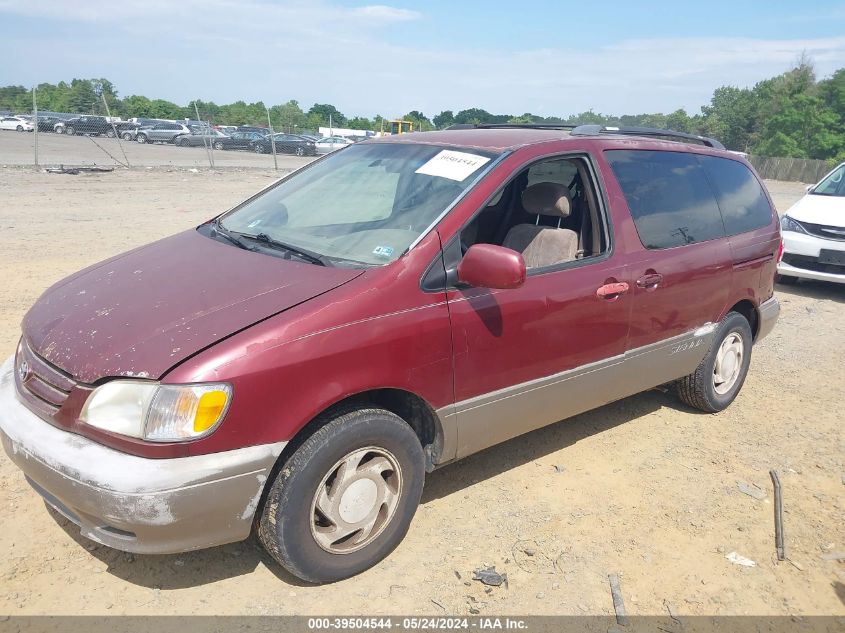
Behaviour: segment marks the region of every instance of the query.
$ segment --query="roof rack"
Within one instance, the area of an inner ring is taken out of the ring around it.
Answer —
[[[722,143],[712,138],[673,130],[644,127],[620,127],[589,124],[577,126],[569,133],[573,136],[590,136],[602,134],[611,134],[653,137],[695,142],[716,149],[725,149]]]
[[[473,129],[529,129],[552,130],[571,130],[580,126],[573,124],[531,124],[509,123],[494,124],[492,123],[467,124],[467,123],[462,124],[454,124],[446,129],[450,130]]]

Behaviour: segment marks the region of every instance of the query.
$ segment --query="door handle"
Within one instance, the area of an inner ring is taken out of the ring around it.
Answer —
[[[656,286],[660,284],[663,280],[663,275],[658,273],[649,273],[640,277],[636,282],[638,287],[643,288],[651,288]]]
[[[596,296],[601,299],[610,300],[614,300],[628,291],[629,287],[628,283],[624,282],[620,282],[616,283],[612,283],[603,285],[596,290]]]

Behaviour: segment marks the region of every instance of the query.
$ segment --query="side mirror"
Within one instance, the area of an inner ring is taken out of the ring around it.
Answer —
[[[522,254],[510,249],[490,244],[476,244],[469,248],[457,268],[458,281],[469,286],[497,289],[514,289],[523,285],[526,278],[526,268]]]
[[[807,193],[810,193],[814,189],[815,185],[807,185],[805,189]]]

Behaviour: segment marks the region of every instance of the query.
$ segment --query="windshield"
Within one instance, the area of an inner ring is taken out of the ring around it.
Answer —
[[[845,162],[832,172],[815,187],[812,189],[811,193],[817,195],[821,195],[845,197]]]
[[[325,257],[357,264],[380,265],[397,259],[426,231],[444,210],[462,194],[495,158],[496,154],[474,150],[459,151],[435,146],[404,143],[374,143],[349,146],[297,173],[221,218],[220,225],[224,230],[243,235],[256,235]]]

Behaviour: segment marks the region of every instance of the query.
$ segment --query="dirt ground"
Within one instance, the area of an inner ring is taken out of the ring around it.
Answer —
[[[356,578],[328,586],[306,586],[284,573],[253,540],[184,555],[131,556],[81,539],[73,525],[49,511],[3,454],[0,458],[0,614],[466,614],[475,608],[482,614],[613,614],[607,573],[618,573],[629,614],[767,614],[845,614],[845,564],[833,559],[845,549],[845,443],[843,437],[845,286],[805,283],[777,288],[783,311],[774,333],[756,348],[744,390],[729,410],[715,416],[694,412],[660,390],[641,394],[502,444],[430,475],[408,537],[387,560]],[[0,168],[0,355],[13,353],[23,312],[50,283],[90,263],[201,222],[272,181],[273,171],[235,170],[214,173],[159,169],[72,176]],[[783,485],[788,562],[776,562],[769,468],[777,468]],[[472,579],[472,570],[485,564],[508,574],[508,585],[489,589]],[[768,183],[782,213],[804,191],[798,183]],[[737,479],[755,484],[768,494],[762,501],[738,491]],[[757,563],[744,568],[725,559],[733,551]]]

